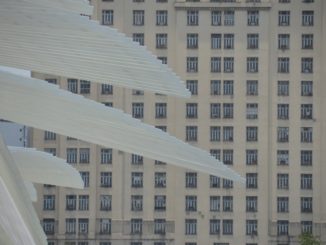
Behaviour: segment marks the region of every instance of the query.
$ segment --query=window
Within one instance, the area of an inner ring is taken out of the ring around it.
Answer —
[[[301,153],[301,166],[312,166],[313,158],[313,154],[311,150],[302,150]]]
[[[156,172],[155,175],[155,188],[165,188],[166,186],[166,173],[164,172]]]
[[[224,60],[224,72],[227,73],[232,73],[234,70],[234,58],[232,57],[224,57],[223,62]]]
[[[246,199],[246,212],[257,212],[258,204],[258,197],[256,196],[247,196]]]
[[[313,119],[313,104],[301,104],[301,119]]]
[[[226,10],[228,11],[224,11],[224,25],[227,26],[232,26],[234,25],[235,13],[233,10]]]
[[[79,162],[82,163],[89,163],[90,161],[90,149],[88,148],[80,148],[79,151]]]
[[[168,2],[168,0],[156,0],[157,3],[164,3]]]
[[[233,220],[225,219],[227,220],[223,220],[222,224],[223,228],[223,235],[232,235],[233,233]]]
[[[53,78],[47,78],[43,80],[47,81],[49,84],[57,84],[57,79]]]
[[[247,12],[247,16],[248,20],[247,22],[248,26],[258,26],[259,24],[259,11],[257,10],[250,10]]]
[[[223,103],[223,118],[233,118],[233,103]]]
[[[301,81],[301,96],[312,96],[313,94],[313,82],[311,81]]]
[[[247,48],[250,49],[258,49],[259,47],[259,34],[247,34]]]
[[[302,49],[313,49],[313,34],[302,34]]]
[[[289,73],[290,59],[287,57],[279,57],[278,60],[278,73]]]
[[[167,104],[165,103],[156,103],[155,106],[155,117],[158,118],[166,118],[167,112]]]
[[[289,96],[289,81],[278,81],[278,96]]]
[[[81,218],[83,219],[78,219],[78,232],[81,234],[86,234],[88,233],[88,229],[89,221],[88,219]]]
[[[279,11],[278,18],[278,22],[279,26],[289,26],[290,24],[290,11]]]
[[[220,234],[220,220],[218,219],[210,219],[210,235],[215,235]]]
[[[212,119],[221,118],[221,104],[219,103],[211,103],[210,106],[210,116]]]
[[[165,33],[158,33],[160,34],[156,34],[156,48],[161,49],[166,49],[168,45],[168,35]]]
[[[44,195],[43,198],[43,210],[55,210],[55,196],[53,195]]]
[[[258,127],[246,127],[246,136],[247,142],[251,142],[258,141]]]
[[[313,141],[313,128],[311,127],[301,127],[301,143],[312,143]]]
[[[187,57],[187,72],[195,73],[198,72],[198,57]]]
[[[249,189],[257,189],[258,187],[258,174],[256,173],[247,173],[246,176],[246,188]]]
[[[259,71],[258,64],[259,66],[258,58],[259,57],[247,57],[247,72],[252,73],[256,73]]]
[[[187,48],[190,49],[197,49],[198,47],[198,34],[196,33],[188,33],[187,36]]]
[[[314,24],[314,11],[302,11],[302,26],[313,26]]]
[[[113,93],[113,86],[109,84],[102,84],[101,87],[101,94],[104,95],[112,95]]]
[[[210,211],[220,211],[220,196],[210,196]]]
[[[289,104],[278,104],[277,107],[277,118],[279,119],[288,120],[289,118]]]
[[[130,233],[133,234],[142,234],[142,223],[143,223],[142,219],[131,219],[131,229]]]
[[[87,195],[79,195],[79,209],[80,211],[84,211],[89,210],[89,196]]]
[[[197,26],[199,22],[199,11],[195,10],[188,10],[187,13],[187,25],[190,26]]]
[[[143,118],[144,116],[144,103],[132,103],[132,116],[135,118]]]
[[[67,219],[66,220],[66,233],[69,234],[75,234],[76,232],[76,219],[69,218]]]
[[[44,148],[44,152],[51,154],[51,155],[56,156],[56,148]]]
[[[82,80],[80,80],[80,94],[90,94],[90,88],[91,86],[90,81]]]
[[[234,34],[224,34],[224,49],[234,49]]]
[[[111,164],[112,162],[112,149],[106,148],[102,148],[101,151],[101,164]]]
[[[288,213],[289,211],[289,197],[277,197],[277,212],[280,213]]]
[[[187,172],[185,175],[185,184],[186,188],[197,188],[197,173],[191,172]]]
[[[111,234],[111,219],[100,219],[100,234]]]
[[[66,198],[66,210],[73,211],[71,210],[76,210],[77,206],[77,196],[75,195],[67,195]]]
[[[221,93],[221,81],[219,80],[211,80],[210,91],[211,89],[211,95],[220,95]]]
[[[289,223],[289,221],[287,220],[278,220],[277,223],[277,233],[279,236],[282,235],[288,235]]]
[[[221,141],[220,140],[221,131],[221,127],[219,126],[211,126],[210,129],[210,141],[217,142]]]
[[[213,73],[217,73],[221,72],[221,57],[211,57],[211,72]]]
[[[279,0],[279,3],[290,3],[292,1],[290,0]]]
[[[163,64],[167,64],[167,57],[157,57],[162,63]]]
[[[112,172],[101,172],[100,175],[100,186],[103,187],[107,188],[112,187]]]
[[[48,131],[44,131],[44,140],[56,140],[56,133]]]
[[[210,154],[214,157],[219,160],[221,159],[221,150],[219,149],[211,149],[210,152]]]
[[[132,172],[131,175],[131,187],[138,188],[142,188],[143,186],[143,173],[141,172]]]
[[[304,213],[312,213],[313,209],[313,201],[312,197],[301,197],[301,212]]]
[[[233,142],[233,127],[229,126],[224,126],[223,129],[223,141],[226,142]]]
[[[143,196],[139,195],[132,195],[131,198],[131,211],[142,211],[143,209]]]
[[[187,80],[186,82],[186,86],[189,91],[190,91],[192,95],[197,95],[198,93],[198,81],[196,80]]]
[[[167,126],[156,126],[154,127],[165,132],[167,131]],[[157,164],[157,163],[156,162],[156,164]]]
[[[277,153],[277,164],[280,165],[288,165],[289,163],[289,151],[287,150],[278,150]]]
[[[247,92],[246,90],[247,95],[252,96],[257,96],[258,94],[258,81],[256,80],[247,80],[246,85],[247,85],[246,88]]]
[[[234,188],[233,187],[233,181],[228,179],[223,179],[223,188],[228,189]]]
[[[213,33],[212,35],[211,33],[211,49],[221,49],[222,36],[221,34],[217,34]]]
[[[188,235],[196,235],[197,233],[197,220],[195,219],[186,219],[185,222],[185,234]]]
[[[135,154],[132,154],[131,157],[131,164],[136,165],[142,165],[143,163],[143,156]]]
[[[211,25],[214,26],[220,26],[222,22],[222,15],[221,11],[219,11],[213,10],[215,11],[211,11]]]
[[[246,118],[249,119],[257,119],[258,117],[258,104],[256,103],[248,103],[246,106]]]
[[[257,165],[258,159],[258,150],[246,150],[246,165]]]
[[[143,46],[144,44],[144,33],[133,33],[133,40],[134,42],[138,42],[139,44],[139,45]]]
[[[227,165],[232,165],[233,163],[233,150],[231,149],[223,149],[223,163]]]
[[[77,93],[78,91],[78,80],[76,79],[67,79],[67,87],[68,91],[72,92],[73,93]]]
[[[166,209],[166,196],[162,195],[158,195],[154,196],[154,210],[157,211],[165,211]]]
[[[66,157],[67,163],[73,164],[77,163],[77,148],[67,148],[66,151]]]
[[[164,219],[154,219],[154,234],[159,234],[164,235],[166,232],[166,220]]]
[[[258,223],[257,220],[246,220],[246,235],[250,235],[253,236],[257,235],[258,224],[256,223]]]
[[[168,24],[168,11],[164,10],[160,10],[156,11],[156,25],[159,26],[167,26]]]
[[[44,233],[47,235],[53,235],[55,232],[55,220],[53,219],[43,219],[42,225],[43,227]]]
[[[313,58],[302,58],[301,61],[301,67],[302,73],[312,73],[313,71]]]
[[[100,210],[103,211],[111,211],[112,207],[112,196],[110,195],[100,195]]]
[[[186,103],[186,117],[189,118],[197,118],[197,109],[198,111],[197,107],[198,109],[197,103]]]
[[[301,232],[304,233],[312,233],[313,231],[313,222],[311,221],[301,221]]]
[[[308,190],[312,190],[313,188],[313,179],[312,174],[301,174],[301,189]]]
[[[133,25],[138,26],[143,26],[144,24],[144,10],[133,10]]]
[[[113,103],[111,102],[104,102],[103,104],[108,107],[113,107]]]
[[[278,127],[277,130],[277,140],[279,143],[288,142],[289,140],[289,127]]]
[[[113,25],[114,21],[114,11],[112,10],[102,10],[102,25]]]
[[[185,210],[188,211],[197,211],[197,197],[195,196],[186,196],[185,199]]]
[[[132,89],[132,95],[139,96],[144,95],[144,91],[142,90],[140,90]]]
[[[277,174],[277,188],[280,189],[289,189],[289,175],[287,174]]]
[[[278,37],[278,49],[285,50],[285,49],[289,49],[290,47],[290,35],[288,34],[279,34]]]
[[[234,91],[234,84],[233,80],[224,80],[223,83],[223,94],[226,95],[233,95]]]
[[[223,212],[233,212],[233,196],[223,196]]]
[[[220,177],[215,176],[211,175],[210,176],[210,188],[220,188]]]
[[[197,126],[186,126],[186,141],[197,141]]]

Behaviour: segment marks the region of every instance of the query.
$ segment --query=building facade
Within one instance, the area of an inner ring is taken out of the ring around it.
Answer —
[[[324,191],[326,170],[324,144],[326,140],[326,86],[323,80],[326,75],[323,65],[326,61],[326,2],[321,0],[151,0],[90,0],[94,7],[93,19],[97,19],[104,25],[116,28],[146,47],[171,68],[184,80],[192,95],[188,100],[108,85],[99,85],[86,81],[35,73],[32,75],[57,84],[62,88],[124,111],[193,145],[204,149],[247,178],[245,187],[227,180],[181,168],[133,154],[129,154],[52,133],[34,129],[31,133],[32,146],[64,158],[79,170],[85,184],[85,190],[66,189],[49,186],[38,186],[39,200],[35,205],[51,245],[249,245],[261,244],[286,245],[298,244],[298,236],[303,232],[311,232],[326,244],[326,196]]]

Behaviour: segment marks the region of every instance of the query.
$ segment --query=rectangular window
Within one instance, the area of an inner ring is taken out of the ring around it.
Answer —
[[[277,174],[277,188],[280,189],[289,189],[289,175],[287,174]]]
[[[278,73],[289,73],[290,65],[290,58],[286,57],[279,57],[278,60]]]
[[[233,142],[234,138],[234,136],[233,138],[234,134],[233,127],[231,126],[224,126],[223,129],[223,141],[226,142]]]
[[[215,11],[211,11],[211,25],[214,26],[221,26],[222,20],[222,12],[220,11],[213,10]]]
[[[138,42],[139,44],[139,45],[143,46],[144,44],[144,33],[133,33],[133,40],[134,42]]]
[[[210,118],[214,119],[219,118],[221,118],[221,104],[219,103],[211,103],[210,106]]]
[[[257,212],[258,204],[258,197],[256,196],[247,196],[246,199],[246,212]]]
[[[313,34],[302,34],[302,49],[313,49]]]
[[[221,159],[221,150],[219,149],[211,149],[210,152],[211,155],[215,158],[219,160]]]
[[[166,232],[166,220],[164,219],[154,219],[154,234],[164,235]]]
[[[82,218],[83,219],[78,219],[78,230],[79,234],[86,234],[88,233],[89,221],[90,220],[86,219]]]
[[[289,81],[278,81],[278,96],[289,96]]]
[[[289,49],[290,47],[290,34],[279,34],[278,37],[278,49],[285,50],[285,49]]]
[[[247,142],[253,142],[258,141],[258,127],[246,127],[246,138]]]
[[[210,129],[210,141],[217,142],[221,141],[220,140],[221,131],[221,127],[219,126],[211,126]]]
[[[301,119],[313,119],[313,104],[301,104]]]
[[[257,119],[258,117],[258,103],[248,103],[246,106],[246,118],[249,119]]]
[[[288,120],[289,118],[289,104],[278,104],[277,107],[277,118],[283,120]]]
[[[257,231],[258,229],[258,224],[257,220],[246,220],[246,235],[255,236],[259,233]]]
[[[187,25],[190,26],[197,26],[199,23],[199,11],[197,10],[188,10],[187,13]]]
[[[196,33],[188,33],[187,36],[187,48],[190,49],[197,49],[198,47],[198,34]]]
[[[301,96],[313,96],[313,82],[311,81],[301,81]]]
[[[220,210],[220,196],[210,196],[210,211],[212,211],[219,212]]]
[[[112,95],[113,93],[113,86],[109,84],[102,84],[101,87],[101,94],[104,95]]]
[[[167,62],[167,57],[156,57],[163,63],[161,64],[165,64],[166,66]]]
[[[90,94],[90,91],[91,85],[90,81],[82,80],[80,80],[80,94]]]
[[[144,10],[133,10],[133,25],[138,26],[143,26],[144,24]]]
[[[136,188],[142,188],[143,186],[143,173],[141,172],[132,172],[131,175],[131,187]]]
[[[55,210],[55,195],[44,195],[43,198],[43,210]]]
[[[313,73],[313,58],[302,58],[301,61],[301,69],[302,73]]]
[[[67,148],[66,151],[66,157],[67,163],[73,164],[77,163],[77,148]]]
[[[289,225],[289,221],[287,220],[278,220],[277,223],[277,233],[279,236],[284,235],[288,235]]]
[[[304,213],[312,213],[313,211],[313,201],[312,197],[301,197],[301,212]]]
[[[234,58],[232,57],[225,57],[223,58],[224,66],[224,73],[233,73],[234,71]]]
[[[167,114],[167,103],[156,103],[155,106],[155,118],[166,118]]]
[[[43,219],[42,226],[45,234],[48,235],[54,235],[55,231],[55,220],[53,219]]]
[[[67,87],[68,91],[72,92],[73,93],[78,93],[78,80],[76,79],[67,79]]]
[[[131,164],[136,165],[142,165],[143,163],[143,156],[135,154],[131,154]]]
[[[112,162],[112,149],[106,148],[102,148],[101,151],[101,164],[111,164]]]
[[[185,210],[188,211],[197,211],[197,197],[195,196],[186,196],[185,199]]]
[[[277,212],[280,213],[288,213],[289,211],[289,197],[277,197]]]
[[[166,209],[166,196],[162,195],[156,195],[154,198],[154,210],[157,211],[165,211]]]
[[[144,103],[132,103],[132,116],[135,118],[143,118],[144,116]]]
[[[198,108],[197,103],[186,103],[186,117],[189,118],[197,118],[198,114],[197,116],[198,112],[197,114]]]
[[[289,151],[287,150],[277,150],[277,164],[280,165],[288,165],[289,163]]]
[[[233,212],[233,196],[223,196],[223,212]]]
[[[211,49],[221,49],[222,36],[223,35],[214,33],[212,34],[211,35]]]
[[[258,161],[258,150],[246,150],[246,164],[249,165],[257,165]]]
[[[221,93],[221,81],[219,80],[211,80],[210,91],[211,89],[211,95],[220,95]]]
[[[247,48],[250,49],[258,49],[259,47],[259,34],[247,34]]]
[[[198,57],[187,57],[187,72],[194,73],[198,72]]]
[[[277,130],[277,141],[280,143],[289,142],[289,127],[278,127]]]
[[[313,158],[313,152],[310,150],[302,150],[301,153],[301,166],[312,166]]]
[[[111,234],[111,219],[100,219],[100,234]]]
[[[66,219],[66,233],[69,234],[76,234],[76,219],[75,219],[70,218]]]
[[[168,11],[164,10],[160,10],[156,11],[156,25],[159,26],[167,26],[168,24]]]
[[[220,220],[218,219],[210,219],[210,235],[216,235],[220,234]]]
[[[227,26],[233,26],[235,21],[235,12],[232,10],[228,10],[224,11],[224,25]]]
[[[89,163],[90,161],[90,149],[88,148],[80,148],[79,151],[79,162],[82,163]]]
[[[301,143],[312,143],[313,141],[313,128],[311,127],[301,127]]]
[[[220,177],[215,176],[211,175],[210,176],[210,188],[220,188]]]
[[[46,141],[51,140],[56,140],[56,133],[48,131],[44,131],[44,140],[48,140]]]
[[[186,126],[186,141],[197,141],[197,126]]]
[[[197,173],[191,172],[187,172],[185,175],[185,184],[186,188],[197,188]]]
[[[192,95],[197,95],[198,93],[198,81],[196,80],[187,80],[186,82],[186,86],[189,91],[190,91]]]
[[[101,195],[100,198],[100,210],[103,211],[111,211],[112,207],[112,196],[110,195]]]
[[[196,235],[197,233],[197,220],[195,219],[186,219],[185,222],[185,235]]]
[[[131,224],[131,228],[130,233],[133,234],[142,234],[142,226],[143,222],[142,219],[131,219],[130,226]]]
[[[160,33],[156,34],[156,48],[159,49],[166,49],[168,45],[168,35],[165,33]]]
[[[247,80],[247,95],[254,96],[258,95],[258,81],[256,80]]]
[[[44,152],[51,154],[51,155],[56,156],[56,148],[44,148]]]
[[[89,196],[87,195],[79,195],[79,209],[80,211],[84,211],[89,210]]]
[[[131,211],[142,211],[143,209],[143,196],[139,195],[132,195],[131,198]]]
[[[290,24],[290,11],[279,11],[278,18],[278,22],[279,26],[289,26]]]
[[[223,220],[222,224],[223,228],[223,235],[232,235],[233,233],[233,220],[225,219],[227,220]]]
[[[114,14],[113,10],[102,10],[102,25],[113,25],[114,21]]]
[[[66,198],[66,210],[73,211],[71,210],[76,210],[77,206],[77,196],[75,195],[67,195]]]
[[[103,187],[107,188],[112,187],[112,172],[101,172],[100,175],[100,186]]]
[[[233,150],[231,149],[223,149],[223,163],[227,165],[232,165],[233,163]]]
[[[259,24],[259,11],[257,10],[249,10],[247,13],[247,20],[248,18],[247,22],[248,26],[258,26]]]
[[[223,188],[228,189],[234,188],[233,187],[233,181],[228,179],[223,179]]]
[[[234,34],[224,34],[224,49],[234,49]]]
[[[223,103],[223,118],[229,118],[227,119],[233,118],[233,103]]]
[[[247,173],[246,176],[246,188],[249,189],[257,189],[258,187],[258,174],[256,173]]]
[[[217,73],[221,72],[221,57],[211,57],[211,72],[213,73]]]
[[[314,24],[314,11],[302,11],[302,26],[313,26]]]
[[[257,73],[259,70],[259,66],[258,57],[247,57],[247,72],[250,73]]]
[[[226,95],[233,95],[234,91],[234,84],[233,80],[224,80],[223,83],[223,94]]]
[[[166,173],[164,172],[155,172],[155,188],[165,188],[166,186]]]
[[[301,221],[301,232],[304,233],[308,233],[312,234],[313,232],[313,222],[311,221]]]
[[[301,174],[301,189],[306,190],[312,190],[313,188],[313,178],[312,174]]]

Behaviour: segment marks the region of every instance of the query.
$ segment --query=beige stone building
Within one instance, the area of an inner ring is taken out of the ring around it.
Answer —
[[[323,190],[326,186],[326,152],[323,148],[326,143],[326,66],[326,1],[319,0],[155,0],[91,0],[94,7],[94,19],[98,19],[102,24],[116,28],[148,48],[177,73],[186,83],[192,94],[191,99],[182,99],[156,94],[91,83],[73,79],[33,73],[35,77],[43,78],[73,92],[123,110],[147,123],[152,124],[193,145],[205,149],[247,178],[246,186],[156,161],[91,144],[64,136],[33,129],[31,136],[32,146],[52,153],[67,160],[80,171],[85,183],[85,190],[66,189],[49,186],[39,186],[39,201],[35,204],[45,231],[48,235],[50,245],[241,245],[268,244],[279,245],[298,244],[298,236],[303,231],[309,231],[326,243],[326,194]]]

